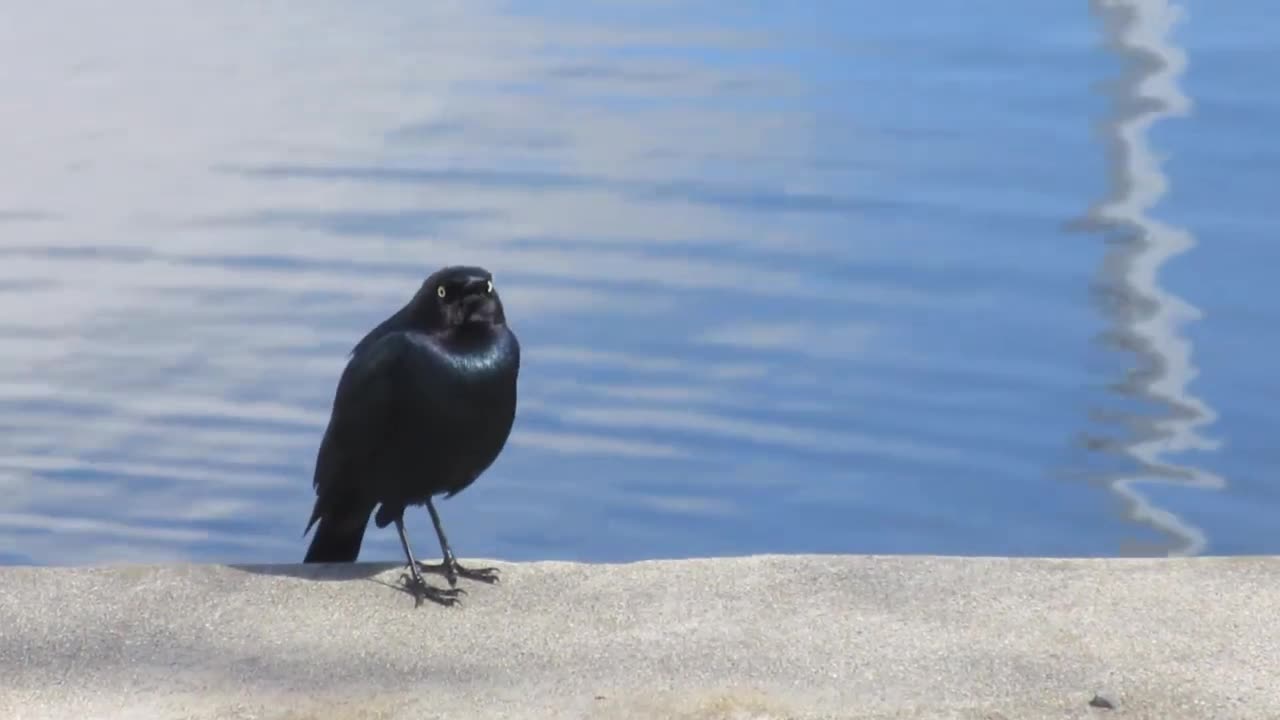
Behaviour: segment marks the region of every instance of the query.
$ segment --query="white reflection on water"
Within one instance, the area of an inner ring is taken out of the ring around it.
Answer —
[[[1091,312],[1078,299],[1089,261],[1052,233],[1092,190],[1078,160],[1096,150],[1078,122],[1094,60],[1086,8],[1003,3],[994,14],[955,5],[927,25],[895,6],[776,7],[755,30],[731,26],[728,9],[691,21],[673,5],[646,23],[517,15],[507,3],[280,3],[141,0],[119,9],[14,4],[0,28],[0,78],[16,98],[0,116],[6,163],[0,184],[0,561],[157,558],[297,560],[312,493],[308,478],[337,377],[354,340],[403,301],[430,268],[461,260],[494,270],[527,354],[512,445],[480,484],[442,509],[460,553],[602,559],[754,551],[1115,552],[1121,522],[1095,513],[1100,492],[1057,484],[1044,470],[1070,418],[1059,412],[1089,374],[1059,348],[1085,345]],[[367,557],[395,557],[394,533],[370,533]],[[412,532],[430,532],[424,512],[409,518]]]
[[[1139,471],[1114,478],[1110,486],[1125,500],[1129,516],[1177,538],[1172,554],[1197,554],[1207,548],[1205,531],[1152,501],[1140,486],[1170,484],[1221,491],[1227,485],[1222,477],[1194,466],[1177,464],[1171,457],[1191,450],[1214,451],[1221,446],[1199,432],[1218,418],[1216,412],[1188,389],[1197,374],[1190,343],[1181,333],[1182,326],[1202,316],[1196,308],[1159,285],[1161,266],[1196,245],[1189,231],[1157,219],[1149,213],[1167,191],[1169,181],[1147,139],[1151,127],[1164,118],[1188,114],[1192,104],[1177,84],[1187,65],[1186,53],[1172,41],[1171,32],[1183,15],[1181,4],[1168,0],[1093,0],[1092,7],[1103,19],[1108,45],[1126,61],[1126,73],[1115,88],[1115,111],[1107,126],[1112,174],[1111,195],[1090,211],[1091,219],[1116,228],[1119,235],[1104,259],[1104,284],[1113,295],[1116,343],[1137,355],[1142,365],[1116,388],[1119,393],[1156,402],[1158,417],[1133,416],[1134,438],[1123,441],[1121,449],[1139,463]]]

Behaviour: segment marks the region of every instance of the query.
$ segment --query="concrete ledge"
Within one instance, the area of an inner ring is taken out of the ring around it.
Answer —
[[[1280,558],[1075,560],[912,557],[768,556],[608,565],[557,563],[504,564],[500,586],[466,583],[470,593],[462,607],[414,606],[411,597],[396,589],[398,566],[131,566],[76,568],[0,567],[0,719],[19,720],[88,718],[322,720],[417,718],[1153,718],[1280,718]],[[1089,706],[1096,692],[1114,704],[1114,710]]]

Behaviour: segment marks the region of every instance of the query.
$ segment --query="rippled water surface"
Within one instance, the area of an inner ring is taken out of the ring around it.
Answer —
[[[1272,88],[1280,20],[1262,0],[1187,8],[1172,0],[1036,3],[709,2],[200,3],[139,0],[120,7],[11,4],[0,27],[0,338],[0,562],[298,561],[304,550],[314,456],[346,354],[364,332],[397,308],[442,263],[482,264],[493,271],[525,350],[518,424],[505,454],[477,484],[439,507],[460,555],[601,560],[766,552],[857,552],[1087,555],[1280,552],[1276,357],[1280,356],[1277,215],[1280,107]],[[362,558],[394,560],[400,551],[392,530],[370,530]],[[418,545],[434,550],[425,510],[408,518]]]

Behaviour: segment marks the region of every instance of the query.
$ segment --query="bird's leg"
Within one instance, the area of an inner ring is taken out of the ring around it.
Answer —
[[[418,564],[410,548],[402,517],[396,517],[394,521],[408,564],[408,572],[401,576],[408,589],[415,597],[415,607],[421,606],[423,600],[427,599],[442,605],[451,606],[459,602],[458,595],[466,591],[451,588],[447,590],[433,587],[427,584],[419,571]]]
[[[493,567],[477,568],[467,568],[459,564],[451,549],[438,514],[430,498],[425,501],[441,546],[442,558],[441,563],[431,564],[418,562],[419,566],[426,572],[439,573],[444,574],[451,588],[456,587],[458,576],[488,583],[498,583],[498,569]]]

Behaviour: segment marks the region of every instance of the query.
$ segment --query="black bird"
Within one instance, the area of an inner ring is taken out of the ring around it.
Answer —
[[[304,535],[317,525],[304,563],[355,562],[371,514],[377,505],[374,523],[381,529],[394,522],[407,560],[409,588],[420,604],[424,598],[448,605],[457,602],[457,577],[496,583],[497,568],[466,569],[455,559],[432,501],[433,496],[451,497],[469,486],[495,461],[507,441],[516,411],[520,349],[516,336],[507,325],[503,304],[487,269],[470,266],[448,266],[433,273],[404,307],[368,333],[354,348],[336,389],[331,416],[318,451],[313,484],[318,497]],[[406,506],[427,506],[443,553],[440,564],[426,564],[415,559],[402,522]],[[450,584],[449,591],[427,586],[420,570],[443,573]]]

